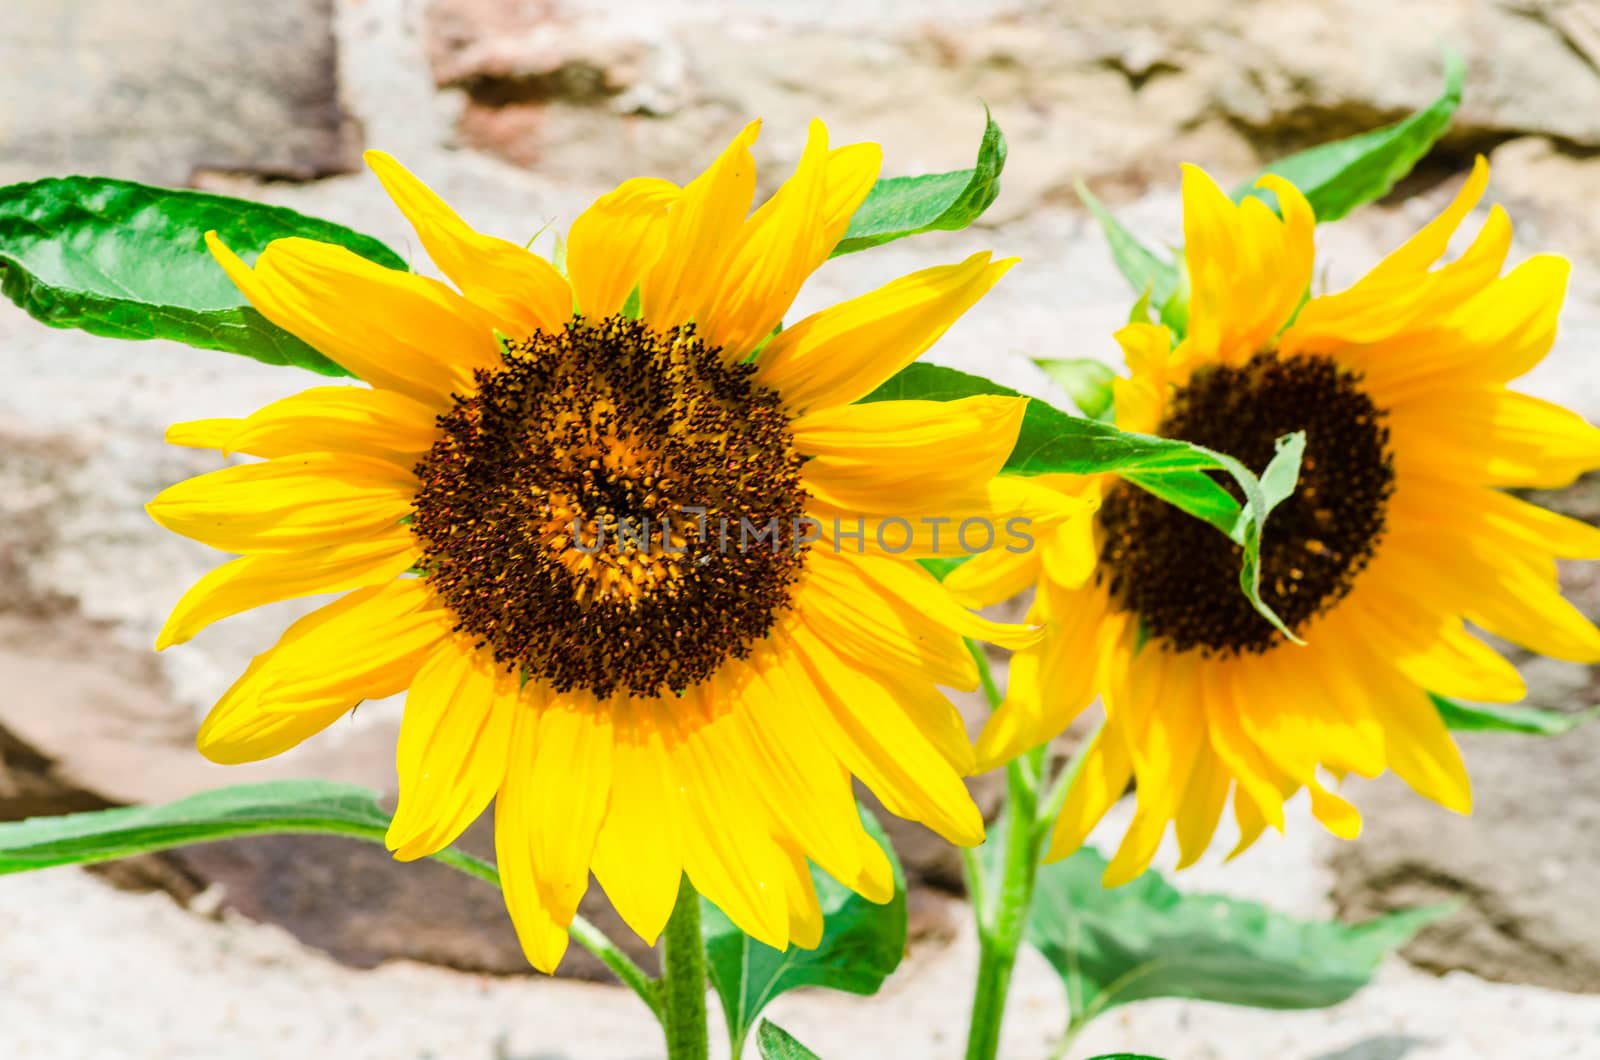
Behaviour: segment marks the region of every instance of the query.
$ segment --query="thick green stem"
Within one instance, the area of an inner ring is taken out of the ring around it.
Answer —
[[[1008,790],[1007,821],[1002,874],[990,908],[979,910],[980,956],[966,1055],[967,1060],[993,1060],[997,1055],[1010,980],[1030,910],[1038,861],[1035,819],[1037,808],[1037,778],[1043,750],[1032,752],[1007,766]]]
[[[662,939],[661,1018],[666,1035],[668,1060],[707,1060],[709,1048],[706,1001],[707,983],[704,945],[700,925],[700,897],[686,875],[682,879],[677,899]]]

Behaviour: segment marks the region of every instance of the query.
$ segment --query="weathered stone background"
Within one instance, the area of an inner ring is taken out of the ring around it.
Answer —
[[[1071,189],[1082,178],[1153,241],[1177,236],[1176,163],[1195,160],[1230,184],[1282,152],[1398,118],[1438,93],[1442,44],[1467,58],[1468,98],[1448,139],[1393,200],[1321,233],[1331,284],[1350,279],[1440,205],[1475,152],[1491,156],[1494,194],[1517,220],[1519,252],[1566,252],[1577,264],[1559,348],[1526,385],[1600,419],[1600,209],[1600,4],[1570,0],[1188,0],[1055,0],[1051,2],[672,0],[603,5],[592,0],[8,0],[0,27],[0,182],[77,171],[233,191],[341,219],[419,258],[417,243],[358,163],[364,145],[395,152],[482,227],[519,239],[565,224],[597,193],[633,174],[687,178],[751,115],[767,119],[758,152],[768,190],[796,158],[811,115],[827,118],[836,138],[882,141],[891,174],[967,165],[988,104],[1011,139],[1004,193],[978,230],[916,240],[828,265],[802,296],[802,310],[983,246],[1023,256],[1025,264],[944,340],[935,357],[1046,394],[1027,354],[1109,356],[1128,297]],[[139,859],[91,877],[72,869],[0,880],[0,1022],[15,1057],[645,1057],[658,1048],[632,998],[608,986],[526,979],[499,902],[461,877],[333,840],[265,839]],[[120,344],[42,328],[5,305],[0,319],[0,683],[0,819],[158,799],[252,778],[313,774],[391,788],[395,704],[372,705],[292,756],[226,771],[192,752],[196,718],[302,603],[236,618],[160,658],[148,649],[168,606],[218,557],[154,528],[140,508],[162,486],[212,464],[159,441],[172,420],[241,413],[306,384],[293,373],[161,343]],[[1177,882],[1250,896],[1304,915],[1357,914],[1446,897],[1463,907],[1387,966],[1374,988],[1332,1011],[1286,1015],[1164,1001],[1121,1010],[1086,1033],[1074,1057],[1130,1048],[1177,1060],[1276,1055],[1295,1060],[1375,1060],[1593,1056],[1600,1029],[1600,934],[1590,910],[1600,871],[1600,728],[1555,740],[1480,737],[1463,741],[1477,780],[1479,813],[1462,822],[1384,782],[1356,789],[1370,826],[1358,844],[1336,845],[1306,822],[1226,868],[1210,860]],[[791,995],[772,1012],[828,1057],[958,1056],[974,948],[948,852],[906,827],[895,836],[915,880],[911,957],[877,1000]],[[1058,987],[1040,959],[1024,956],[1003,1055],[1043,1058],[1065,1019]],[[1600,697],[1592,669],[1528,660],[1534,700],[1576,711]],[[1592,522],[1600,513],[1592,485],[1548,500]],[[1600,580],[1574,567],[1570,587],[1590,613],[1600,613]],[[575,947],[570,971],[597,974]]]

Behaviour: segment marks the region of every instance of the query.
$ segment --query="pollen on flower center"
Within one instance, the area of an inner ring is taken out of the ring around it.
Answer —
[[[457,618],[457,629],[492,649],[497,661],[563,690],[649,695],[684,689],[710,676],[727,658],[744,658],[791,603],[790,591],[804,564],[804,494],[789,421],[775,393],[753,382],[751,365],[730,364],[686,327],[662,333],[624,316],[592,321],[578,316],[562,331],[503,343],[504,370],[479,373],[477,390],[440,418],[441,437],[418,465],[412,529],[424,552],[423,573]]]
[[[1241,366],[1204,366],[1172,396],[1157,434],[1206,446],[1232,456],[1259,474],[1273,456],[1276,437],[1304,430],[1307,439],[1297,491],[1268,518],[1261,556],[1261,597],[1293,631],[1341,600],[1372,556],[1384,530],[1387,505],[1395,480],[1385,415],[1359,387],[1360,378],[1319,355],[1281,359],[1268,350]],[[1284,640],[1238,590],[1241,549],[1209,525],[1127,483],[1118,483],[1107,495],[1098,514],[1100,532],[1099,573],[1118,605],[1137,614],[1150,639],[1163,638],[1173,650],[1221,655],[1265,651]],[[1213,473],[1237,497],[1242,495],[1232,479]]]

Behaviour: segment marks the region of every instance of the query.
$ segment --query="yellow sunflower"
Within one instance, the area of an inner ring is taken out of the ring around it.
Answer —
[[[1009,697],[984,729],[977,752],[983,769],[1055,736],[1099,693],[1107,713],[1056,824],[1049,856],[1067,856],[1136,779],[1137,811],[1106,876],[1114,886],[1144,871],[1171,823],[1186,866],[1206,850],[1230,795],[1244,850],[1270,825],[1283,828],[1285,798],[1308,788],[1314,815],[1336,836],[1355,837],[1361,818],[1318,774],[1372,776],[1391,768],[1419,793],[1461,814],[1471,808],[1468,774],[1428,692],[1486,702],[1514,702],[1525,692],[1517,671],[1466,626],[1465,621],[1549,656],[1600,661],[1600,634],[1559,593],[1555,558],[1600,557],[1600,530],[1515,499],[1504,487],[1558,487],[1600,464],[1600,432],[1569,410],[1506,388],[1550,350],[1569,270],[1562,258],[1538,255],[1501,275],[1513,233],[1499,206],[1459,258],[1440,266],[1451,237],[1484,193],[1489,173],[1481,158],[1453,205],[1346,291],[1304,301],[1313,273],[1313,212],[1289,182],[1267,176],[1283,216],[1253,197],[1236,206],[1200,169],[1184,169],[1185,260],[1192,293],[1188,334],[1174,349],[1167,329],[1135,323],[1118,334],[1132,376],[1114,383],[1118,427],[1196,442],[1234,456],[1259,473],[1283,433],[1307,432],[1299,488],[1266,522],[1261,595],[1305,644],[1279,634],[1237,591],[1240,551],[1217,530],[1110,476],[1052,481],[1063,496],[1095,506],[1041,537],[1042,555],[979,557],[947,581],[962,600],[977,604],[1037,581],[1031,619],[1050,623],[1048,640],[1015,656]]]
[[[391,157],[371,152],[369,163],[453,288],[311,240],[276,240],[249,267],[212,236],[210,250],[253,305],[369,385],[315,387],[245,417],[176,424],[170,442],[266,458],[202,475],[166,489],[148,507],[161,526],[234,554],[184,595],[159,637],[160,648],[185,641],[211,622],[267,602],[325,592],[345,594],[296,622],[220,699],[197,737],[206,756],[228,764],[276,755],[329,726],[361,701],[407,692],[398,745],[399,806],[387,839],[398,858],[418,858],[445,847],[494,799],[497,857],[508,906],[532,964],[552,971],[592,870],[628,925],[649,942],[661,934],[684,874],[747,933],[775,947],[816,945],[823,926],[806,859],[875,902],[893,894],[891,866],[858,819],[850,779],[858,776],[892,809],[965,846],[982,841],[983,824],[962,782],[974,759],[959,716],[937,686],[976,687],[963,635],[1021,644],[1037,637],[973,617],[912,560],[933,550],[920,515],[1007,519],[1016,497],[995,475],[1011,450],[1025,403],[1015,399],[852,404],[918,356],[1011,267],[986,253],[910,275],[774,332],[807,276],[826,260],[877,176],[881,151],[870,143],[833,149],[816,121],[794,177],[752,213],[754,122],[691,184],[631,179],[574,219],[566,241],[568,275],[518,245],[477,232]]]

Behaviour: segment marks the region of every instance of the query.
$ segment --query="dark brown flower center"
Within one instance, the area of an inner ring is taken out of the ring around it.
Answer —
[[[1313,617],[1341,601],[1374,553],[1384,529],[1387,503],[1394,486],[1394,467],[1383,413],[1359,387],[1360,378],[1320,355],[1282,359],[1269,350],[1240,367],[1203,367],[1172,396],[1157,433],[1230,454],[1259,475],[1272,458],[1276,438],[1295,431],[1306,432],[1306,445],[1296,492],[1270,513],[1261,552],[1261,596],[1297,634]],[[1120,606],[1137,614],[1146,634],[1178,651],[1194,649],[1217,655],[1264,651],[1283,641],[1282,635],[1257,613],[1238,588],[1241,549],[1213,527],[1128,484],[1119,482],[1106,496],[1099,514],[1101,577]],[[1214,471],[1213,476],[1239,499],[1243,495],[1231,478]]]
[[[728,658],[744,658],[788,606],[805,557],[804,494],[789,420],[774,392],[752,382],[753,366],[729,363],[686,328],[660,333],[633,319],[575,320],[562,332],[503,343],[504,370],[478,373],[478,390],[440,418],[441,437],[420,463],[412,529],[424,552],[423,573],[457,618],[457,630],[492,648],[497,661],[562,690],[649,695],[684,689],[710,676]]]

